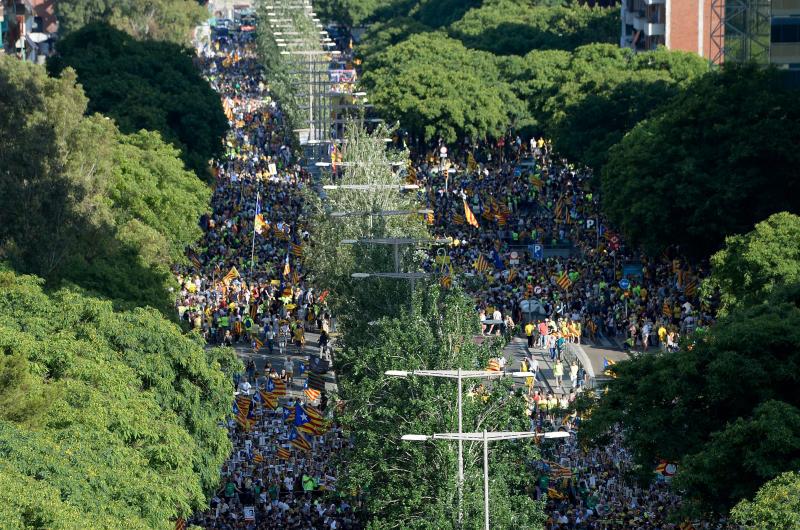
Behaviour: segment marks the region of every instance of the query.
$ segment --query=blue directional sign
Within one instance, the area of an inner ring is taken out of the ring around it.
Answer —
[[[539,244],[533,244],[528,246],[528,249],[533,259],[539,260],[543,260],[543,245]]]
[[[624,278],[619,281],[619,285],[623,290],[627,290],[630,286],[630,282],[628,279],[624,279]]]

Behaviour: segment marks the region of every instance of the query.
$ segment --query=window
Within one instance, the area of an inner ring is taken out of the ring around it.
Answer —
[[[800,17],[777,17],[772,19],[771,32],[771,43],[795,43],[800,42]]]

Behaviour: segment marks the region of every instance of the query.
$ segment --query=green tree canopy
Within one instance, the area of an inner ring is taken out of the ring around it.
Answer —
[[[769,303],[734,311],[677,353],[640,355],[614,366],[618,376],[609,383],[608,390],[581,429],[583,435],[601,444],[608,430],[620,424],[626,442],[643,475],[652,477],[652,471],[659,458],[679,462],[675,483],[689,502],[724,513],[742,499],[752,496],[762,484],[786,471],[800,467],[800,395],[796,391],[800,376],[800,283],[774,291]]]
[[[790,530],[800,527],[800,472],[786,472],[762,486],[752,501],[745,500],[739,503],[732,511],[734,521],[748,528],[768,528],[772,530]]]
[[[64,289],[49,296],[42,291],[40,279],[0,270],[0,479],[0,519],[9,527],[66,529],[119,528],[122,520],[126,528],[167,528],[176,517],[204,507],[209,492],[217,485],[219,468],[231,447],[221,423],[230,412],[231,374],[239,365],[231,350],[205,349],[200,337],[188,337],[154,310],[139,309],[123,313],[113,312],[111,304]]]
[[[210,191],[189,171],[184,168],[176,150],[162,141],[157,133],[141,132],[128,137],[120,133],[111,121],[98,115],[85,116],[87,101],[70,68],[58,78],[48,77],[44,68],[9,59],[0,59],[0,89],[5,96],[0,104],[2,137],[9,139],[0,155],[0,257],[10,260],[16,269],[44,277],[52,288],[65,280],[120,302],[123,306],[150,305],[173,314],[166,286],[169,276],[168,266],[180,258],[183,248],[199,236],[198,218],[206,209]]]
[[[726,237],[724,248],[711,257],[712,270],[706,289],[719,289],[723,313],[739,307],[747,306],[766,301],[775,288],[800,281],[800,217],[786,212],[780,212],[755,225],[755,229],[747,234]]]
[[[450,36],[459,39],[468,47],[503,55],[512,54],[523,55],[532,50],[557,49],[572,50],[579,46],[594,43],[616,43],[619,38],[619,8],[604,8],[579,5],[548,7],[515,0],[494,0],[469,11],[459,20],[453,23],[448,29]]]
[[[93,22],[105,22],[139,39],[148,39],[168,41],[183,45],[188,44],[195,27],[208,17],[208,11],[195,0],[59,0],[55,4],[61,36],[77,31]]]
[[[604,45],[592,45],[578,49],[572,56],[569,65],[555,81],[555,90],[548,91],[551,95],[543,107],[549,111],[545,114],[548,135],[553,139],[556,150],[564,156],[598,170],[605,164],[609,148],[621,140],[624,134],[676,95],[687,82],[708,72],[708,62],[694,53],[661,49],[633,54],[630,50]]]
[[[702,256],[719,249],[726,235],[747,231],[757,222],[778,211],[800,212],[800,145],[800,105],[797,90],[786,86],[779,72],[750,65],[736,67],[731,65],[718,72],[710,73],[690,83],[687,89],[662,106],[653,116],[637,125],[610,151],[609,160],[602,172],[603,206],[610,220],[620,227],[632,243],[642,245],[652,253],[676,243],[689,255]]]
[[[429,139],[441,135],[447,142],[465,136],[481,137],[502,135],[513,118],[523,113],[523,105],[511,91],[509,85],[502,78],[491,54],[466,49],[460,42],[440,33],[415,34],[408,39],[379,53],[365,63],[365,73],[362,79],[371,95],[371,99],[387,118],[400,120],[404,127]]]
[[[413,443],[399,441],[403,434],[426,434],[457,431],[456,386],[454,381],[423,377],[393,380],[382,374],[387,369],[449,369],[460,366],[467,369],[485,365],[489,357],[499,355],[499,342],[476,347],[472,338],[479,330],[472,300],[462,292],[431,287],[417,292],[411,312],[406,309],[396,317],[386,317],[375,322],[360,340],[347,331],[350,341],[336,359],[340,393],[346,404],[342,423],[354,436],[355,449],[342,456],[348,471],[341,476],[339,486],[348,491],[365,492],[365,511],[371,528],[397,528],[400,520],[403,528],[432,529],[455,527],[458,502],[456,494],[457,445],[452,442]],[[492,528],[533,528],[543,523],[542,505],[526,493],[526,464],[537,455],[534,443],[527,441],[523,443],[501,442],[492,444],[489,464]],[[509,394],[510,383],[499,381],[490,386],[485,399],[464,396],[464,431],[497,430],[527,430],[523,397]],[[482,443],[465,443],[464,528],[477,529],[483,525],[482,468]]]
[[[222,154],[222,142],[228,126],[219,97],[202,77],[192,60],[192,52],[173,43],[150,41],[141,42],[104,23],[92,23],[60,40],[57,47],[59,54],[47,64],[51,74],[58,75],[68,66],[76,69],[79,80],[89,99],[88,112],[98,112],[113,118],[123,132],[132,133],[144,129],[160,132],[165,139],[180,148],[187,166],[192,169],[202,178],[209,178],[208,161]]]

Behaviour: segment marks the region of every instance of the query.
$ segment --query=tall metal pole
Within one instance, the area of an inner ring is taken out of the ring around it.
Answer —
[[[251,258],[251,274],[254,269],[254,255],[256,235],[256,220],[254,216],[254,224],[252,237]],[[261,204],[260,203],[260,192],[257,192],[257,205]]]
[[[463,453],[463,440],[459,437],[458,444],[458,462],[459,466],[458,481],[458,524],[459,528],[463,528],[463,486],[464,476]],[[458,368],[458,374],[457,378],[458,386],[458,396],[457,400],[458,406],[458,432],[460,436],[462,433],[462,382],[461,368]]]
[[[484,446],[483,450],[484,470],[484,496],[485,530],[490,530],[489,515],[489,489],[488,466],[488,444],[487,431],[483,430],[483,442]]]

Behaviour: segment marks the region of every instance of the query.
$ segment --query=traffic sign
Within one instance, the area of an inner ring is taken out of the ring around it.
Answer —
[[[627,290],[630,286],[630,281],[627,279],[624,278],[619,281],[619,285],[623,290]]]
[[[534,259],[539,260],[543,260],[543,245],[539,244],[533,244],[528,246],[529,251]]]

